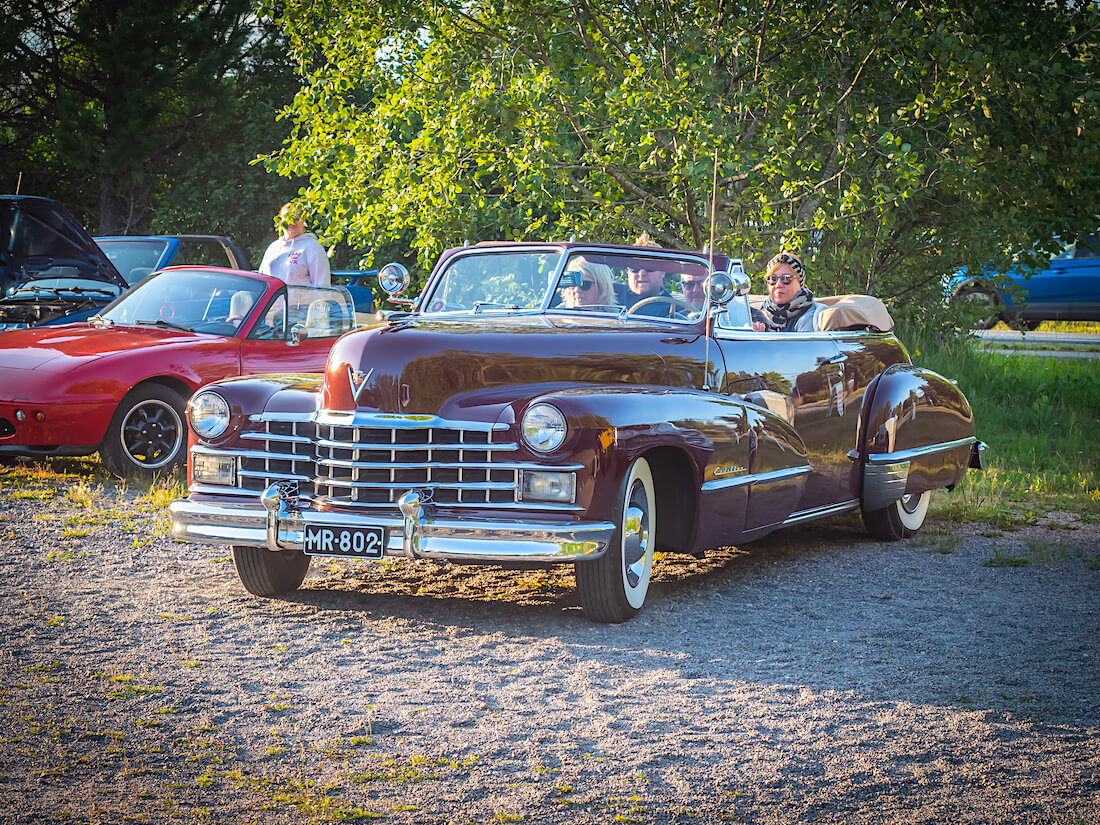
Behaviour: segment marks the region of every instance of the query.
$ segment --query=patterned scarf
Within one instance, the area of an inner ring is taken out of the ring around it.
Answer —
[[[812,307],[814,300],[813,293],[803,286],[790,302],[776,305],[770,295],[760,308],[762,319],[767,327],[767,331],[789,331],[793,328],[799,317]]]

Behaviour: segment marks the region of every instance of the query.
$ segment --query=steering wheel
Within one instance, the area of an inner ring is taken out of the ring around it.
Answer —
[[[635,314],[639,308],[656,303],[663,302],[684,309],[689,315],[699,313],[701,310],[683,299],[671,295],[667,296],[658,295],[645,298],[635,303],[628,309],[627,314]]]
[[[164,303],[160,309],[159,316],[161,320],[169,321],[173,319],[175,314],[174,306],[169,303],[166,296]]]

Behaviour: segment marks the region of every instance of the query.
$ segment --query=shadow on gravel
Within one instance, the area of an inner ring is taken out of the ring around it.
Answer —
[[[321,610],[360,611],[416,619],[434,618],[446,622],[459,615],[520,621],[523,632],[534,632],[527,624],[552,619],[569,620],[582,618],[572,567],[567,565],[541,570],[518,570],[492,566],[458,565],[428,561],[392,560],[360,568],[341,561],[314,558],[310,576],[299,591],[284,597],[285,601],[311,605]],[[677,554],[658,554],[645,607],[634,621],[668,607],[670,599],[703,599],[706,593],[769,565],[799,565],[806,557],[823,552],[841,552],[856,541],[868,541],[849,525],[840,522],[832,525],[788,529],[748,545],[711,550],[703,559]]]
[[[1100,698],[1079,686],[1098,682],[1100,626],[1092,574],[1080,560],[1042,568],[1003,568],[985,564],[992,549],[982,538],[945,555],[928,549],[920,539],[890,543],[870,541],[854,518],[841,519],[780,531],[750,545],[713,551],[704,560],[669,555],[659,558],[646,606],[634,619],[621,625],[597,625],[585,619],[577,601],[571,568],[531,571],[402,561],[355,569],[338,562],[316,565],[304,589],[288,599],[323,613],[339,613],[363,623],[396,620],[429,638],[488,635],[516,645],[565,652],[593,669],[613,662],[634,671],[673,672],[684,678],[713,680],[717,691],[737,690],[747,684],[850,693],[871,699],[1015,713],[1035,720],[1073,724],[1100,718]],[[429,661],[437,655],[431,648],[416,653]]]

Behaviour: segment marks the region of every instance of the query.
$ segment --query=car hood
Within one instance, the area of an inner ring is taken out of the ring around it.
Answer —
[[[53,286],[64,286],[67,281],[75,280],[108,283],[124,290],[127,283],[85,229],[65,207],[52,199],[28,196],[0,196],[0,295],[4,295],[26,283],[46,279]]]
[[[171,344],[188,346],[210,338],[192,333],[133,326],[96,327],[83,324],[64,325],[0,331],[0,371],[25,370],[42,370],[54,373],[66,373],[79,366],[104,357]],[[0,384],[19,379],[10,375],[6,378],[0,377]]]
[[[565,315],[448,319],[408,318],[340,338],[330,353],[322,403],[327,410],[362,410],[406,414],[461,414],[461,406],[488,402],[496,388],[504,388],[509,399],[518,397],[517,383],[546,385],[615,384],[700,387],[704,371],[704,346],[700,330],[609,318],[583,319]],[[720,356],[714,346],[710,357]]]

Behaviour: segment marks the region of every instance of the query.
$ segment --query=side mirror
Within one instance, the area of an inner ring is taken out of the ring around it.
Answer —
[[[407,268],[398,263],[389,263],[381,268],[378,274],[378,282],[380,287],[391,299],[400,296],[409,286],[411,279]]]
[[[302,334],[305,330],[305,326],[299,323],[295,323],[291,329],[291,337],[288,343],[289,346],[300,346]]]

